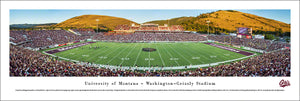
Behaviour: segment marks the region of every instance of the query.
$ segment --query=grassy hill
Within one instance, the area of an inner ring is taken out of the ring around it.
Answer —
[[[171,25],[174,24],[182,25],[183,26],[185,30],[195,31],[206,32],[207,30],[207,25],[206,21],[209,20],[210,22],[210,31],[213,32],[235,32],[237,27],[251,27],[255,33],[256,32],[261,31],[266,32],[270,31],[271,32],[279,32],[283,33],[286,32],[290,32],[290,24],[285,23],[271,19],[266,18],[258,16],[251,14],[241,12],[232,10],[221,10],[214,12],[210,13],[202,14],[196,17],[183,17],[171,19],[169,22]],[[151,21],[151,23],[161,24],[166,23],[167,25],[167,20],[160,20],[158,21]]]
[[[177,18],[169,19],[169,21],[167,20],[159,20],[147,22],[144,23],[153,23],[161,25],[167,24],[174,25],[179,25],[190,20],[194,19],[196,17],[181,17]]]
[[[71,27],[76,28],[97,28],[97,23],[96,19],[99,19],[98,23],[98,27],[101,28],[106,28],[113,29],[118,25],[124,25],[124,24],[128,25],[135,24],[137,25],[137,23],[123,18],[109,16],[99,15],[80,15],[82,16],[78,16],[74,17],[62,22],[52,26],[52,27],[56,27],[71,28]]]
[[[280,35],[284,33],[290,33],[290,24],[285,23],[278,21],[251,14],[241,12],[232,10],[220,10],[215,12],[202,14],[196,17],[184,17],[174,18],[169,20],[159,20],[147,22],[145,23],[155,23],[161,25],[167,24],[174,25],[182,25],[185,30],[203,32],[201,33],[206,33],[208,29],[206,21],[209,20],[210,22],[210,33],[222,33],[235,32],[237,27],[248,27],[252,28],[254,33],[273,34]],[[135,22],[131,21],[127,19],[116,17],[100,15],[80,15],[82,16],[77,16],[52,26],[50,27],[76,28],[92,28],[96,29],[97,25],[96,19],[99,19],[98,24],[98,28],[113,29],[118,25],[129,25],[134,24],[139,25]]]

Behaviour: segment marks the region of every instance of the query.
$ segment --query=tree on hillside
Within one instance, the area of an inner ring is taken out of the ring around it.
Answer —
[[[281,28],[277,28],[279,29],[275,29],[276,33],[276,36],[280,36],[283,37],[283,33],[282,35],[283,32]]]
[[[265,38],[271,40],[275,39],[274,35],[271,34],[267,34],[266,33]]]
[[[286,38],[285,40],[286,42],[290,42],[290,38]]]

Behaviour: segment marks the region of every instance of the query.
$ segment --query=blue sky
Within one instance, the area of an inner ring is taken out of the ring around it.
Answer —
[[[112,16],[125,18],[134,21],[138,23],[141,23],[156,20],[164,20],[172,18],[180,17],[185,16],[197,16],[202,13],[207,13],[219,10],[220,9],[193,9],[195,10],[186,9],[176,10],[178,9],[170,10],[163,10],[165,9],[157,10],[129,10],[131,9],[123,10],[86,10],[82,9],[78,10],[67,10],[59,9],[55,10],[51,9],[11,9],[10,12],[10,24],[26,24],[24,23],[31,24],[53,23],[59,23],[73,17],[83,15],[89,14],[102,15]],[[252,10],[254,9],[248,10],[243,9],[241,10],[237,9],[233,9],[235,10],[260,16],[280,21],[287,23],[290,23],[290,10],[288,9],[282,9],[276,10],[268,9],[262,10],[260,9],[256,10]]]

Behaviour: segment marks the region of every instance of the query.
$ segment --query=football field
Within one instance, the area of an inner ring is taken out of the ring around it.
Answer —
[[[159,66],[170,67],[196,65],[213,63],[245,57],[244,55],[226,50],[212,46],[202,43],[124,43],[102,42],[98,42],[68,50],[56,53],[54,55],[74,60],[82,61],[87,62],[91,62],[97,64],[110,65],[121,66],[119,65],[126,66],[133,66],[137,65],[140,67],[144,67]],[[143,51],[143,48],[151,48],[156,50],[151,52],[147,51]]]

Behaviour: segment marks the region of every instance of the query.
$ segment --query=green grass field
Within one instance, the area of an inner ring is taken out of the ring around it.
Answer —
[[[54,55],[70,59],[87,62],[92,62],[98,64],[103,64],[129,66],[133,66],[136,64],[141,67],[159,66],[169,67],[172,66],[178,66],[195,65],[212,63],[219,62],[244,57],[246,56],[226,50],[225,50],[201,43],[122,43],[102,42],[98,42],[92,44],[72,49],[54,54]],[[157,50],[152,52],[148,52],[142,51],[142,48],[154,48]],[[94,47],[95,46],[99,46],[101,47],[96,49],[92,48],[89,48],[90,46]]]

